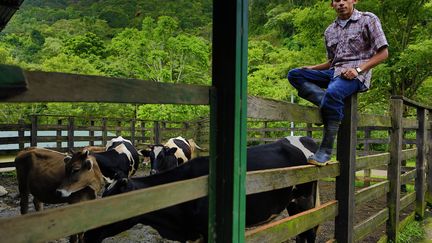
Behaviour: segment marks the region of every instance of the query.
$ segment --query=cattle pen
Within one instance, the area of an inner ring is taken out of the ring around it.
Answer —
[[[246,118],[314,123],[322,122],[318,109],[284,102],[247,96],[246,87],[247,26],[247,1],[232,1],[214,1],[213,30],[213,69],[212,86],[205,86],[159,83],[141,80],[23,70],[19,67],[0,65],[0,102],[110,102],[114,103],[210,105],[210,156],[211,160],[210,175],[142,190],[16,217],[0,219],[0,233],[4,239],[13,242],[37,242],[56,239],[100,226],[202,197],[209,196],[209,242],[282,242],[323,222],[334,219],[336,227],[334,237],[337,242],[354,242],[360,240],[379,226],[385,223],[387,239],[394,242],[402,224],[399,215],[400,211],[415,202],[415,216],[423,218],[427,201],[431,202],[432,179],[430,143],[432,136],[430,112],[432,108],[400,96],[391,97],[391,117],[357,114],[357,95],[352,96],[346,101],[345,114],[338,136],[337,162],[324,167],[317,167],[312,165],[245,173]],[[336,199],[310,210],[251,230],[245,230],[245,195],[283,188],[325,178],[336,178]],[[390,129],[390,151],[386,153],[356,157],[357,127],[376,126]],[[388,180],[354,192],[355,171],[378,167],[388,164]],[[387,196],[387,205],[378,213],[361,223],[354,226],[353,217],[355,206],[375,198]],[[416,129],[415,148],[402,150],[404,129]],[[401,196],[400,185],[408,183],[415,179],[415,191]],[[416,166],[402,174],[401,160],[416,159]],[[403,118],[404,106],[416,109],[416,119]],[[147,203],[155,201],[159,204]]]

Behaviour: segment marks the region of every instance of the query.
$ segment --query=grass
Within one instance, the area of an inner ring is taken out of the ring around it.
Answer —
[[[425,231],[421,223],[422,222],[416,221],[414,220],[406,225],[406,226],[400,233],[397,240],[398,243],[405,243],[420,242],[425,236]]]

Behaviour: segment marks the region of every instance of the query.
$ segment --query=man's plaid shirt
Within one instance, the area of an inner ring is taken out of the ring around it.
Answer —
[[[334,75],[335,77],[341,74],[342,69],[347,68],[354,68],[367,61],[382,47],[388,46],[388,44],[378,17],[372,13],[368,12],[361,12],[355,9],[350,18],[344,27],[339,24],[337,20],[328,27],[324,33],[328,59],[331,60],[331,67],[335,69]],[[370,70],[359,75],[358,79],[365,84],[365,89],[370,88],[371,70]]]

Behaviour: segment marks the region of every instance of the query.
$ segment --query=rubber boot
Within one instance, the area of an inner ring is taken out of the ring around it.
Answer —
[[[303,98],[311,102],[319,107],[324,96],[325,92],[323,89],[316,85],[312,83],[308,82],[304,82],[300,87],[298,90],[298,95]]]
[[[331,158],[332,151],[334,142],[339,129],[340,123],[340,121],[328,121],[324,123],[324,132],[322,141],[318,150],[315,154],[308,158],[308,163],[320,166],[324,166],[327,165]]]

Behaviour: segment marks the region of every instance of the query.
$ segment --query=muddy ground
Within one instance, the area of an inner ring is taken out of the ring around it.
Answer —
[[[10,217],[12,216],[19,215],[19,200],[17,183],[14,172],[9,172],[5,173],[0,173],[0,185],[4,187],[9,192],[4,196],[0,197],[0,218]],[[104,242],[109,243],[143,242],[156,243],[160,243],[173,242],[161,238],[155,230],[150,227],[141,225],[137,225],[132,229],[120,234],[115,237],[106,239]],[[356,208],[355,215],[355,224],[357,224],[384,208],[386,197],[382,197],[371,202],[366,203]],[[320,184],[320,188],[321,202],[324,203],[334,199],[335,195],[335,187],[333,182],[321,181]],[[333,238],[334,230],[334,223],[332,220],[321,225],[318,234],[317,242],[324,243]],[[384,225],[380,227],[377,227],[376,231],[362,241],[363,242],[377,242],[384,233],[385,229]],[[52,242],[60,243],[67,242],[67,239],[60,239]],[[33,205],[29,202],[30,212],[34,210]],[[55,207],[52,205],[46,205],[46,208]],[[63,205],[55,205],[59,207]]]

